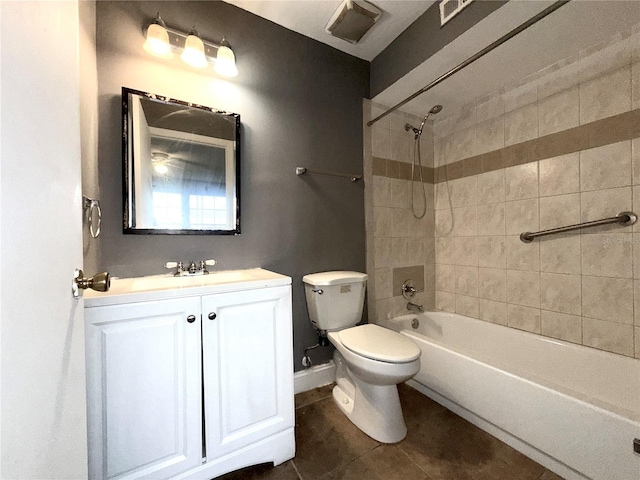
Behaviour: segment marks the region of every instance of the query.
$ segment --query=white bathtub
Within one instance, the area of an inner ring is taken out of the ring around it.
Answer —
[[[634,359],[548,338],[454,314],[439,312],[427,312],[402,316],[379,323],[413,338],[422,350],[421,371],[408,383],[423,393],[567,479],[622,480],[640,480],[640,455],[633,452],[633,440],[640,437],[640,360]],[[411,328],[413,318],[419,321],[418,329]]]

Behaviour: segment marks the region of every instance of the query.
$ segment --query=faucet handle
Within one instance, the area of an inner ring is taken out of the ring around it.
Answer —
[[[217,264],[216,260],[212,259],[208,259],[210,260],[204,260],[200,262],[200,269],[203,274],[207,274],[209,273],[206,267],[209,266],[213,266]]]
[[[182,275],[183,271],[183,263],[181,262],[166,262],[164,265],[165,268],[170,269],[176,268],[176,273],[175,271],[174,276],[178,276]]]

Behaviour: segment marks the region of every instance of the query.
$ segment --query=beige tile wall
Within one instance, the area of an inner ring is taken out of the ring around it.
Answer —
[[[640,224],[630,227],[608,226],[540,239],[528,244],[521,243],[518,234],[612,216],[631,208],[640,214],[640,137],[582,151],[437,183],[434,192],[435,280],[435,308],[455,312],[535,333],[629,356],[640,357]],[[434,166],[442,166],[640,108],[640,28],[635,28],[538,73],[511,88],[488,96],[445,117],[434,118]]]
[[[426,310],[435,308],[435,255],[433,229],[434,212],[432,203],[434,187],[432,183],[425,183],[427,211],[423,219],[415,219],[411,212],[412,182],[406,179],[389,177],[407,177],[414,154],[413,133],[404,130],[406,122],[418,127],[422,119],[400,112],[391,114],[369,128],[365,126],[365,153],[364,157],[365,193],[365,213],[367,233],[368,313],[371,320],[406,313],[407,301],[403,299],[398,284],[404,276],[422,276],[422,278],[412,278],[420,288],[412,302],[423,305]],[[433,167],[433,148],[431,127],[426,125],[421,140],[421,156],[423,166]],[[395,170],[384,175],[373,175],[374,156],[376,161],[393,160],[401,163],[393,165]],[[384,108],[365,100],[364,105],[365,121],[383,112]],[[415,182],[413,196],[417,206],[422,210],[422,199],[420,191],[420,184]]]

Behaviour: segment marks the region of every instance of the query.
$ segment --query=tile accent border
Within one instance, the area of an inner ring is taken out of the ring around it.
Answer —
[[[433,168],[423,166],[423,175],[425,183],[435,184],[497,170],[503,168],[519,165],[611,144],[640,137],[640,109],[637,109],[566,130],[523,142],[500,149],[454,162],[446,165]],[[411,180],[411,163],[373,157],[373,175],[406,180]]]

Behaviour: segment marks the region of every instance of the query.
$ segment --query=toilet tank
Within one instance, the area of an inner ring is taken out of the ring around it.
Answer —
[[[363,308],[367,275],[363,273],[350,271],[332,271],[305,275],[303,279],[308,310],[311,322],[317,330],[333,331],[354,326],[361,320]]]

